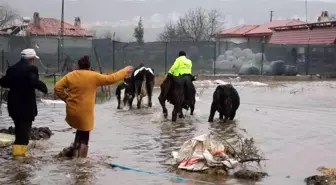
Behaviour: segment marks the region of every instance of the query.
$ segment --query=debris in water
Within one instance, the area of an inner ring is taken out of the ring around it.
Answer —
[[[34,127],[31,129],[31,133],[30,140],[34,140],[49,139],[53,134],[51,130],[47,127]],[[15,134],[15,127],[10,126],[8,129],[2,129],[1,128],[0,133],[3,133],[13,135]]]
[[[240,170],[234,173],[234,177],[236,178],[250,180],[258,181],[265,177],[269,176],[268,175],[267,173],[263,172],[254,171],[246,169],[241,169],[243,170]]]
[[[336,168],[327,168],[322,166],[322,167],[317,168],[317,171],[323,174],[321,175],[315,175],[305,178],[304,181],[307,185],[335,185],[336,183]]]
[[[260,163],[260,162],[265,160],[254,145],[253,138],[244,140],[240,139],[240,151],[234,146],[238,143],[234,142],[229,142],[212,134],[205,134],[186,141],[182,146],[179,151],[173,151],[172,154],[174,160],[174,164],[171,171],[180,170],[192,171],[212,175],[222,175],[224,176],[229,175],[229,170],[235,170],[234,177],[244,179],[255,180],[259,180],[269,175],[268,174],[259,170],[255,171],[249,170],[245,164],[252,162]],[[238,171],[235,169],[241,169]]]

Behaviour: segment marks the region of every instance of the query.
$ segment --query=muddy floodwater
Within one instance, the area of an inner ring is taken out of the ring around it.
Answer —
[[[145,185],[186,184],[202,184],[188,181],[182,182],[162,176],[110,168],[108,162],[159,172],[165,172],[168,168],[167,163],[172,151],[177,150],[183,142],[195,136],[207,133],[211,130],[220,133],[226,127],[217,122],[210,125],[207,121],[213,92],[216,85],[209,86],[197,84],[199,91],[205,87],[204,92],[198,97],[194,116],[187,115],[185,119],[173,123],[163,118],[158,100],[158,89],[155,90],[153,108],[145,108],[141,110],[116,110],[117,103],[115,98],[108,102],[96,105],[95,112],[95,128],[92,132],[89,148],[89,159],[59,161],[53,158],[62,148],[68,146],[74,137],[73,131],[57,132],[50,139],[31,151],[33,157],[24,163],[0,158],[1,162],[0,175],[0,184],[53,184],[102,185],[121,184],[126,185],[141,184]],[[245,135],[254,139],[269,161],[266,162],[265,171],[271,175],[256,184],[275,185],[293,185],[304,184],[303,179],[308,176],[316,174],[316,168],[323,165],[333,167],[336,163],[336,82],[283,82],[279,85],[265,86],[258,86],[244,82],[233,83],[241,97],[241,105],[237,113],[235,123],[242,130],[246,131]],[[51,104],[47,105],[40,103],[39,108],[39,114],[35,122],[35,126],[47,126],[54,130],[69,128],[64,120],[66,107],[62,104]],[[208,177],[201,175],[184,173],[180,176],[222,184],[249,184],[247,182],[230,179]],[[12,124],[5,107],[3,105],[0,126],[6,128]],[[171,118],[172,105],[168,105],[169,117]],[[218,114],[214,117],[218,120]]]

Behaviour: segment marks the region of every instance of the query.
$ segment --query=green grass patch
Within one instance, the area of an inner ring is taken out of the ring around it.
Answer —
[[[63,77],[61,76],[56,76],[54,79],[54,76],[47,76],[41,75],[40,74],[39,79],[45,83],[47,85],[48,89],[52,89],[54,88],[54,84],[60,79]]]

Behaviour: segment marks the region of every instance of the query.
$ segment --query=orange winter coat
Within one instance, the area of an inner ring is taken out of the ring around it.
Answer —
[[[123,69],[113,74],[107,75],[100,74],[94,71],[86,70],[75,70],[69,73],[59,80],[55,85],[54,90],[57,96],[66,103],[66,121],[72,128],[83,131],[89,131],[93,129],[94,125],[94,113],[95,99],[97,87],[104,85],[109,85],[123,79],[128,75],[125,69]]]

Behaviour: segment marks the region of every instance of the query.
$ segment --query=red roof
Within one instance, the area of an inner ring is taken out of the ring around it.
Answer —
[[[231,36],[240,36],[244,35],[250,31],[258,27],[258,25],[241,25],[236,27],[235,27],[224,30],[224,31],[217,34],[219,36],[225,37],[226,35],[226,37]]]
[[[27,30],[30,34],[37,35],[57,36],[59,33],[61,26],[61,20],[56,19],[52,18],[40,18],[40,27],[35,26],[32,22],[27,26]],[[82,28],[78,28],[71,24],[64,22],[64,36],[81,37],[93,37],[92,33]]]
[[[312,23],[310,24],[302,24],[294,26],[286,27],[278,27],[273,29],[275,30],[272,35],[272,36],[269,41],[269,43],[274,44],[336,44],[336,27],[333,26],[333,24],[321,23]],[[321,24],[325,24],[322,27]],[[334,23],[336,24],[336,20]]]
[[[293,20],[275,20],[271,22],[263,24],[257,25],[243,25],[227,29],[222,32],[221,32],[216,36],[222,37],[241,36],[268,36],[272,34],[272,30],[268,28],[288,25],[293,25],[297,24],[306,23],[299,20],[291,19]]]
[[[8,33],[1,31],[0,30],[0,35],[8,35]]]
[[[274,21],[264,24],[259,25],[258,27],[254,29],[247,33],[247,35],[252,35],[267,34],[271,35],[272,34],[272,30],[268,28],[283,26],[285,26],[301,24],[307,23],[299,20],[274,20]]]

